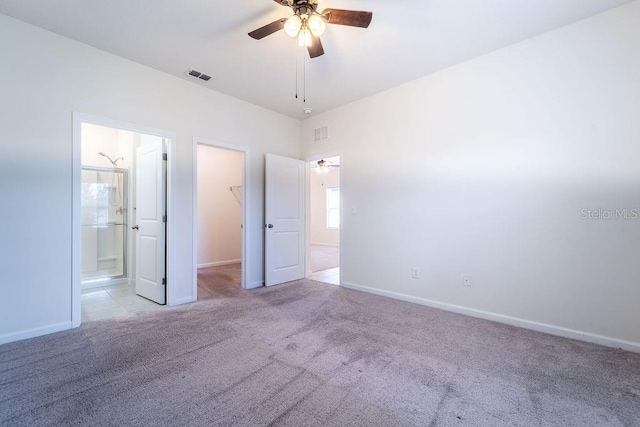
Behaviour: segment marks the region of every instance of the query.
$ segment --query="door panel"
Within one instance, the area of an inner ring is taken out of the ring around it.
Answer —
[[[265,249],[265,284],[269,286],[300,279],[304,277],[304,219],[304,161],[268,154],[266,154],[266,187],[265,202],[266,208]]]
[[[165,170],[163,160],[163,141],[159,140],[147,144],[137,149],[136,168],[136,218],[137,222],[136,245],[136,294],[161,304],[166,304],[166,286],[163,282],[165,277],[165,223],[163,219],[165,211]]]
[[[140,251],[139,270],[140,278],[144,281],[150,281],[154,283],[158,281],[158,263],[155,255],[158,253],[158,238],[154,236],[140,236],[139,241]]]
[[[281,232],[279,233],[275,232],[274,236],[276,247],[275,255],[276,257],[275,261],[277,268],[289,268],[297,266],[299,260],[298,256],[299,250],[298,242],[300,233],[294,232]]]

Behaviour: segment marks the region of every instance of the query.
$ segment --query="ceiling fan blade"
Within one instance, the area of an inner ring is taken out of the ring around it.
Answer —
[[[324,54],[324,51],[320,38],[315,36],[312,36],[312,45],[307,48],[310,56],[312,59],[320,56]]]
[[[273,0],[277,3],[283,6],[285,6],[290,7],[291,5],[288,0]]]
[[[282,30],[287,19],[283,18],[278,20],[264,26],[247,34],[251,37],[257,40],[259,40],[280,30]]]
[[[333,24],[367,28],[372,20],[372,12],[335,9],[327,8],[321,14],[326,17],[327,23]]]

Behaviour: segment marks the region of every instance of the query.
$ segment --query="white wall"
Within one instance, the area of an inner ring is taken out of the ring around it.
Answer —
[[[310,236],[312,244],[339,245],[340,241],[340,229],[327,229],[326,224],[326,213],[327,197],[326,192],[327,188],[340,187],[340,172],[339,168],[329,168],[328,173],[318,173],[312,168],[310,175]]]
[[[199,267],[204,267],[227,264],[240,261],[242,248],[242,206],[229,189],[232,186],[241,186],[243,178],[243,153],[236,151],[198,144],[197,160],[198,164],[197,172],[198,212],[198,255],[197,262]]]
[[[366,288],[370,291],[516,323],[573,336],[592,333],[586,339],[640,350],[640,220],[582,220],[582,209],[640,208],[640,1],[523,42],[410,83],[304,121],[305,156],[340,150],[342,162],[343,229],[341,277],[347,285]],[[324,143],[311,143],[312,130],[328,124],[331,139]],[[472,275],[472,287],[462,287],[461,273]],[[412,266],[421,268],[421,280],[411,279]],[[350,205],[358,208],[355,216],[349,213]]]
[[[248,283],[259,284],[263,279],[263,154],[267,152],[300,158],[300,122],[151,69],[0,14],[0,94],[0,199],[0,235],[2,240],[0,318],[0,343],[70,327],[71,313],[72,111],[75,111],[177,132],[175,206],[174,219],[176,233],[174,243],[177,256],[175,264],[176,298],[186,300],[192,297],[193,254],[192,249],[192,137],[197,136],[250,148],[251,156],[249,207],[252,211],[249,249],[252,262]],[[38,73],[24,73],[27,68]]]

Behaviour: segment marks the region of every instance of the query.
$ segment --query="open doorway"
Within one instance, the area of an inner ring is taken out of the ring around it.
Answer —
[[[81,114],[74,114],[74,191],[73,285],[72,290],[73,324],[77,326],[84,320],[100,320],[134,314],[141,311],[157,310],[167,303],[168,254],[167,217],[168,176],[167,155],[173,137],[172,133]]]
[[[314,280],[337,285],[340,285],[340,220],[341,216],[340,209],[341,196],[340,191],[340,156],[334,156],[308,162],[309,175],[309,245],[309,261],[310,265],[308,278]]]
[[[194,215],[195,291],[199,300],[233,295],[246,288],[246,230],[244,226],[246,219],[246,173],[248,154],[246,149],[194,138]]]

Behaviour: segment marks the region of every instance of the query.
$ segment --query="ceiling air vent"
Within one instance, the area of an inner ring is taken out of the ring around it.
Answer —
[[[209,81],[211,78],[211,76],[207,75],[196,70],[190,68],[184,73],[187,75],[200,79],[204,81]]]
[[[328,128],[327,126],[323,126],[314,130],[314,142],[318,142],[329,139],[328,138]]]

